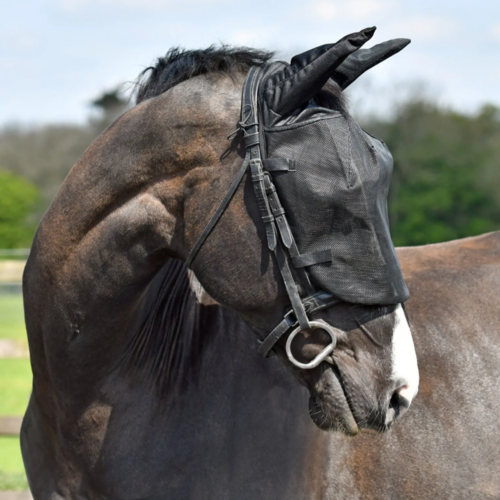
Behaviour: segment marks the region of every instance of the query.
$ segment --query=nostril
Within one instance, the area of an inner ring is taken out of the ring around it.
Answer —
[[[404,396],[407,392],[408,386],[402,386],[394,392],[390,400],[389,407],[395,411],[396,416],[400,416],[404,415],[410,406],[410,401]]]

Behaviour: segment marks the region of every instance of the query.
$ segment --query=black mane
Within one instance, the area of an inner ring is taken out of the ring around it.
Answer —
[[[273,52],[244,47],[230,47],[226,45],[216,46],[212,45],[206,49],[194,50],[185,50],[177,47],[170,49],[164,57],[158,58],[154,66],[148,67],[140,74],[136,83],[136,99],[137,103],[159,95],[178,84],[193,77],[204,74],[218,72],[233,74],[237,72],[246,72],[253,66],[262,65],[273,57]]]
[[[164,401],[170,401],[184,391],[191,381],[198,380],[205,356],[220,356],[220,342],[216,341],[218,336],[227,336],[230,331],[232,337],[247,337],[253,348],[253,336],[249,334],[249,328],[236,313],[217,305],[207,306],[200,304],[191,288],[188,277],[188,267],[186,263],[176,259],[169,259],[153,281],[146,295],[150,297],[150,303],[145,312],[143,324],[132,337],[124,354],[123,365],[126,369],[124,373],[139,381],[145,382],[150,389],[156,389]],[[228,338],[225,342],[229,348],[231,343]]]

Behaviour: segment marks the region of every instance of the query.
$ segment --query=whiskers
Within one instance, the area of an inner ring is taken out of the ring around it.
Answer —
[[[331,421],[331,415],[329,411],[325,408],[323,404],[324,400],[324,396],[320,395],[316,395],[314,399],[314,407],[309,409],[309,414],[312,420],[322,429],[328,421],[332,422]],[[323,421],[319,422],[317,417],[322,416],[322,420]]]

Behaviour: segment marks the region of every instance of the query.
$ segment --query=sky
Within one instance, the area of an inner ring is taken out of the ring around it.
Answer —
[[[409,38],[413,41],[405,50],[372,70],[352,86],[351,102],[362,111],[384,111],[395,98],[410,89],[424,88],[444,105],[472,113],[485,103],[500,105],[500,2],[496,0],[457,1],[453,0],[258,0],[248,1],[226,0],[26,0],[17,2],[2,0],[2,14],[0,21],[0,124],[13,123],[32,125],[58,122],[85,122],[91,111],[88,103],[105,91],[134,80],[138,74],[171,47],[201,48],[220,42],[276,50],[280,59],[288,60],[293,55],[322,44],[335,42],[346,34],[371,26],[379,28],[370,44],[375,44],[391,38]]]

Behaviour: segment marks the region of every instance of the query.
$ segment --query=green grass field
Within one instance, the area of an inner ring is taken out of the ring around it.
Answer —
[[[0,295],[0,338],[5,338],[22,340],[26,340],[26,333],[24,321],[23,304],[21,295]]]
[[[9,490],[13,490],[18,491],[27,490],[28,486],[24,470],[20,449],[19,437],[13,436],[0,436],[0,491]]]
[[[7,358],[0,360],[0,415],[20,416],[24,414],[30,396],[32,381],[32,377],[29,359]],[[24,490],[28,489],[21,456],[18,436],[0,436],[0,491],[9,490]],[[24,323],[22,300],[21,295],[1,295],[0,300],[0,338],[14,339],[19,342],[26,342],[26,333]]]
[[[26,409],[30,394],[32,382],[32,374],[29,359],[0,359],[0,415],[6,415],[19,416],[23,415]]]
[[[24,471],[23,467],[21,455],[19,451],[20,446],[19,441],[19,437],[13,436],[2,436],[0,439],[0,463],[4,464],[1,472],[6,473],[18,473]]]

